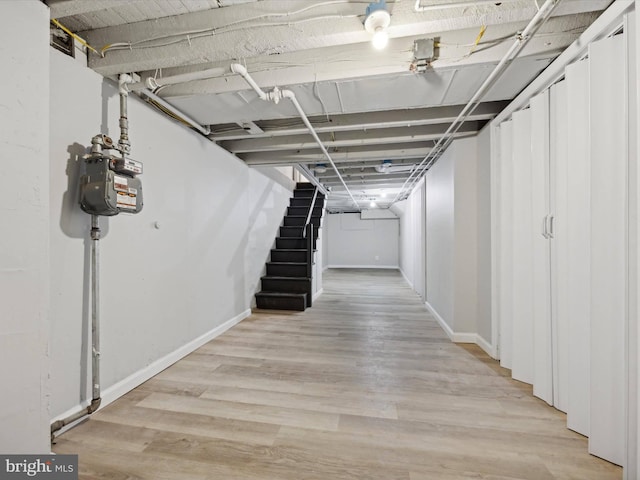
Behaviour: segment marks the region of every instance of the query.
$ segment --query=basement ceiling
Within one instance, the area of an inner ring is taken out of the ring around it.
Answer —
[[[47,0],[54,18],[104,54],[89,54],[89,66],[110,79],[123,72],[158,79],[211,69],[219,71],[215,77],[158,88],[155,93],[211,131],[209,138],[251,166],[297,166],[331,190],[327,207],[334,211],[350,211],[366,208],[374,200],[379,208],[388,207],[417,165],[421,162],[513,44],[514,39],[537,12],[538,5],[535,0],[469,1],[388,0],[386,5],[391,15],[388,47],[375,51],[363,26],[368,1],[244,0]],[[563,0],[461,127],[456,136],[473,136],[542,71],[599,16],[612,0]],[[243,63],[257,83],[266,92],[276,87],[292,89],[359,205],[355,207],[341,182],[288,100],[276,104],[261,100],[242,78],[229,72],[231,63]],[[424,71],[415,71],[414,41],[433,38],[436,44],[435,56]]]

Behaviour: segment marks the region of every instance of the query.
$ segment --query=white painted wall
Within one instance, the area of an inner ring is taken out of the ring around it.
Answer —
[[[477,325],[476,329],[479,336],[491,345],[495,344],[492,335],[492,310],[491,287],[492,265],[491,256],[491,129],[488,125],[477,135],[477,144],[476,171],[477,177],[476,189],[477,219],[477,271],[476,282],[477,302],[476,319]]]
[[[426,254],[425,205],[425,181],[423,177],[416,185],[406,201],[401,202],[403,206],[401,214],[403,218],[400,223],[400,269],[405,279],[415,292],[424,300],[426,299],[426,287],[425,258]]]
[[[477,212],[478,208],[477,195],[477,139],[473,137],[456,141],[454,153],[455,168],[454,191],[454,275],[455,282],[454,291],[455,306],[454,311],[454,332],[462,332],[477,333],[477,286],[478,282],[477,271],[478,248],[477,243]]]
[[[456,341],[473,341],[477,333],[478,285],[477,200],[477,139],[473,137],[455,141],[426,175],[426,200],[427,303],[442,319]]]
[[[252,169],[206,139],[164,117],[132,95],[129,104],[130,134],[133,158],[144,163],[143,185],[145,206],[141,214],[100,219],[106,234],[101,242],[102,388],[107,390],[230,320],[244,316],[252,304],[255,291],[291,194],[292,182],[273,170],[270,178]],[[76,184],[80,159],[93,134],[102,133],[118,138],[118,97],[114,85],[70,58],[51,49],[51,192],[51,275],[52,411],[54,417],[77,407],[87,394],[86,350],[88,299],[88,216],[78,208]]]
[[[454,189],[455,181],[455,151],[458,144],[454,142],[426,174],[426,250],[427,279],[426,300],[447,324],[451,330],[454,330],[455,269],[454,251],[455,247],[455,193]]]
[[[325,229],[323,234],[327,236],[327,246],[328,268],[350,267],[359,268],[398,268],[398,235],[399,223],[397,219],[384,219],[362,220],[359,213],[327,214],[324,221]]]
[[[400,220],[399,229],[399,264],[400,270],[408,284],[413,288],[414,264],[414,228],[416,212],[412,209],[412,202],[408,199],[393,205],[398,211]]]
[[[49,431],[49,352],[49,292],[48,283],[49,261],[49,182],[48,141],[49,119],[48,8],[39,1],[0,2],[0,16],[3,20],[3,27],[0,31],[0,63],[11,68],[5,70],[0,91],[0,188],[3,193],[3,201],[0,205],[0,223],[3,227],[0,238],[0,350],[2,357],[0,365],[0,383],[3,387],[0,399],[0,450],[3,454],[18,453],[46,453],[50,452]]]

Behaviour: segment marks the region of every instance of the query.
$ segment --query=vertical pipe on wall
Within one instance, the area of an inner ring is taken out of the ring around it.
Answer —
[[[99,243],[101,236],[101,230],[99,224],[99,217],[93,214],[91,217],[91,307],[92,353],[92,404],[100,401],[100,330],[99,277]]]
[[[92,346],[91,350],[92,354],[92,399],[88,406],[65,418],[52,423],[51,426],[51,439],[53,439],[56,433],[64,427],[73,423],[97,411],[101,403],[100,370],[100,334],[99,323],[100,319],[99,314],[100,309],[99,300],[99,241],[101,237],[101,230],[99,224],[99,217],[92,214],[90,235],[91,241],[91,316]]]
[[[119,77],[120,117],[119,121],[120,131],[120,137],[118,143],[118,150],[122,153],[123,159],[130,150],[130,143],[128,135],[128,115],[127,108],[128,92],[127,85],[134,80],[128,74],[121,74]]]

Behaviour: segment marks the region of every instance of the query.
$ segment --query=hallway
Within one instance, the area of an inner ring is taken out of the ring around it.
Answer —
[[[565,428],[565,415],[532,396],[530,386],[517,382],[475,345],[453,345],[397,270],[343,270],[327,270],[324,275],[324,293],[307,312],[284,313],[263,311],[252,316],[55,440],[55,453],[79,453],[80,479],[223,479],[227,480],[308,479],[452,480],[457,479],[621,479],[621,469],[587,454],[587,439]]]

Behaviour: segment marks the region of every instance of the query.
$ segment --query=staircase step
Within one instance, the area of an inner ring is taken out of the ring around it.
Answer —
[[[280,237],[285,238],[304,238],[304,227],[300,226],[284,226],[280,228]],[[314,240],[317,240],[318,236],[318,229],[314,227]]]
[[[265,292],[260,292],[255,295],[257,307],[261,309],[291,310],[296,311],[304,311],[306,308],[306,299],[307,295],[304,293],[294,293],[272,292]]]
[[[292,197],[290,200],[290,206],[298,207],[302,206],[306,206],[308,208],[311,202],[311,198],[307,197]],[[317,198],[314,204],[315,207],[324,207],[324,198]]]
[[[309,206],[303,207],[293,207],[289,206],[287,210],[287,215],[300,216],[308,216]],[[314,207],[312,214],[313,216],[320,217],[322,216],[322,207]]]
[[[299,293],[308,294],[311,290],[311,279],[307,278],[286,277],[280,276],[265,276],[261,278],[262,286],[262,290],[265,292]]]
[[[313,190],[315,189],[315,185],[309,182],[298,182],[296,185],[296,189],[309,189]]]
[[[288,215],[284,217],[284,226],[291,227],[302,227],[306,224],[307,216],[298,216]],[[321,217],[315,217],[311,216],[311,222],[317,229],[321,224]]]
[[[296,237],[298,238],[303,237],[304,231],[304,226],[281,226],[280,229],[280,237],[289,237],[287,238]]]
[[[313,197],[315,191],[312,189],[298,189],[294,190],[294,197],[297,198],[309,198]],[[324,194],[323,194],[319,192],[317,194],[317,199],[324,199]]]
[[[302,262],[268,262],[266,266],[267,276],[294,277],[300,277],[307,278],[307,264]]]
[[[306,239],[302,238],[290,238],[276,237],[276,248],[279,249],[283,248],[284,249],[306,249]]]
[[[271,262],[298,262],[302,263],[306,262],[307,257],[307,253],[306,249],[271,249]]]

